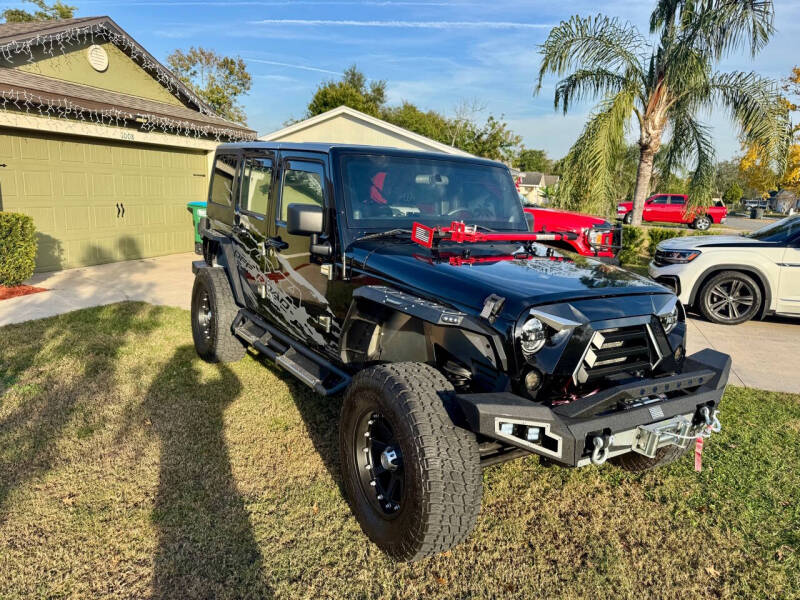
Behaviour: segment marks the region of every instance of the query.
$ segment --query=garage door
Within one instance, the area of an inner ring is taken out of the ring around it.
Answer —
[[[39,236],[37,270],[44,271],[190,251],[194,248],[191,216],[185,207],[188,201],[206,199],[207,164],[205,152],[138,145],[130,143],[0,129],[0,175],[0,206],[1,210],[25,213],[33,217]]]

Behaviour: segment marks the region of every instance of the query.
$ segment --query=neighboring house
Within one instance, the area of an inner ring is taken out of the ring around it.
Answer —
[[[554,188],[558,183],[561,177],[554,175],[549,175],[538,172],[521,172],[517,179],[519,191],[525,199],[526,204],[546,204],[548,201],[544,194],[545,188]]]
[[[50,270],[188,251],[193,249],[192,220],[185,203],[206,198],[211,157],[219,141],[253,139],[256,132],[220,117],[107,16],[53,21],[0,24],[0,196],[0,210],[22,212],[32,216],[39,234],[38,270]]]
[[[341,106],[326,112],[293,124],[259,138],[265,141],[336,143],[394,147],[404,149],[427,151],[462,156],[472,156],[468,153],[423,136],[346,106]]]

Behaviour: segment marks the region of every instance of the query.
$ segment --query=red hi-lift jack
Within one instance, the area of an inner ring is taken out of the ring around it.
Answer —
[[[572,232],[558,233],[535,233],[525,232],[491,233],[478,232],[477,226],[467,226],[463,222],[453,221],[449,227],[431,227],[415,222],[412,227],[411,240],[427,248],[436,248],[441,241],[448,241],[458,243],[522,242],[564,241],[577,239],[577,234]]]

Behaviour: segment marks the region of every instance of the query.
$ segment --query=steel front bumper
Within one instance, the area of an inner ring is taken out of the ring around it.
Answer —
[[[553,408],[537,404],[526,398],[510,393],[462,394],[456,396],[466,426],[476,433],[537,454],[567,466],[583,466],[597,461],[598,448],[603,459],[633,451],[649,455],[661,446],[671,443],[686,446],[694,432],[700,431],[717,410],[727,383],[731,362],[729,355],[706,349],[687,358],[681,374],[627,383]]]

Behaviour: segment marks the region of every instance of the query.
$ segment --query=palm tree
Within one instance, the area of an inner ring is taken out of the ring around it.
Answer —
[[[657,153],[662,174],[693,163],[689,184],[693,204],[708,203],[714,180],[714,151],[708,128],[699,121],[696,115],[718,105],[726,108],[746,144],[755,145],[780,168],[791,140],[788,113],[780,101],[777,83],[752,72],[715,72],[713,66],[724,56],[744,46],[754,55],[763,48],[774,31],[772,0],[657,0],[650,22],[651,43],[633,25],[600,15],[586,18],[575,16],[553,28],[539,51],[542,57],[536,94],[540,91],[544,77],[551,73],[563,78],[556,85],[554,105],[566,114],[573,103],[589,97],[603,98],[562,164],[561,195],[582,194],[588,201],[587,209],[608,211],[615,195],[614,161],[624,151],[626,132],[637,123],[639,156],[634,197],[633,224],[640,224],[644,202],[648,195]]]

